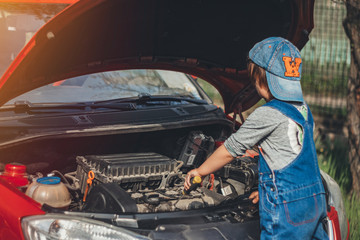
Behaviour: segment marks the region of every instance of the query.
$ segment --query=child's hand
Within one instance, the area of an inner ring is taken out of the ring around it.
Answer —
[[[254,204],[258,203],[259,199],[259,193],[260,192],[256,191],[254,192],[253,192],[250,194],[249,199],[252,199],[252,203]]]
[[[185,179],[184,188],[185,190],[189,189],[190,185],[191,187],[190,179],[196,176],[198,176],[202,177],[199,173],[197,169],[192,169],[194,170],[189,171]]]

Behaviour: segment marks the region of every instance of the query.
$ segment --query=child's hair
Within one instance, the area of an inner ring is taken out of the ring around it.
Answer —
[[[272,99],[273,97],[273,95],[272,95],[268,86],[265,69],[259,66],[249,59],[248,58],[247,64],[247,68],[249,76],[250,79],[252,84],[255,86],[256,82],[256,79],[258,79],[258,82],[259,86],[264,87],[266,88]]]
[[[248,58],[247,68],[250,79],[252,84],[255,86],[256,80],[257,79],[260,81],[258,82],[260,86],[265,86],[268,88],[267,80],[266,77],[266,73],[265,69],[262,68],[249,59]]]

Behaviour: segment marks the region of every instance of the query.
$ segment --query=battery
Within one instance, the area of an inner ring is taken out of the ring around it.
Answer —
[[[184,164],[182,165],[185,167],[199,167],[206,159],[209,154],[213,152],[214,148],[214,141],[212,137],[208,136],[207,136],[200,131],[193,131],[189,133],[189,134],[186,141],[179,158]]]

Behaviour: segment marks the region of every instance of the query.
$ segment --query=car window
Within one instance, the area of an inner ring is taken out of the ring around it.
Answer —
[[[69,4],[57,4],[23,3],[5,2],[7,3],[0,3],[0,76],[2,76],[11,63],[25,45],[28,42],[38,29],[48,21],[55,15],[65,8]]]
[[[17,101],[28,101],[32,103],[58,103],[83,102],[108,100],[122,98],[137,97],[140,95],[165,96],[185,96],[197,99],[203,99],[194,84],[186,74],[179,72],[160,70],[135,69],[137,70],[132,70],[112,71],[90,74],[59,81],[36,89],[19,96],[6,103],[11,104]]]

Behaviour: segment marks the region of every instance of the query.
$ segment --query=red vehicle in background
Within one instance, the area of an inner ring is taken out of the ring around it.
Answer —
[[[286,37],[300,49],[304,46],[313,27],[313,0],[273,0],[231,1],[224,3],[217,1],[118,0],[48,1],[0,1],[0,116],[0,239],[260,239],[258,208],[248,198],[250,193],[257,190],[257,154],[235,160],[224,168],[204,179],[201,186],[187,194],[182,193],[184,178],[189,170],[200,165],[239,125],[229,119],[228,113],[246,111],[260,99],[249,81],[246,70],[246,54],[253,43],[273,35]],[[327,190],[330,221],[325,224],[331,239],[345,239],[349,233],[339,187],[326,173],[322,173],[324,185]],[[198,76],[215,86],[223,97],[225,110],[214,105],[193,76]]]

